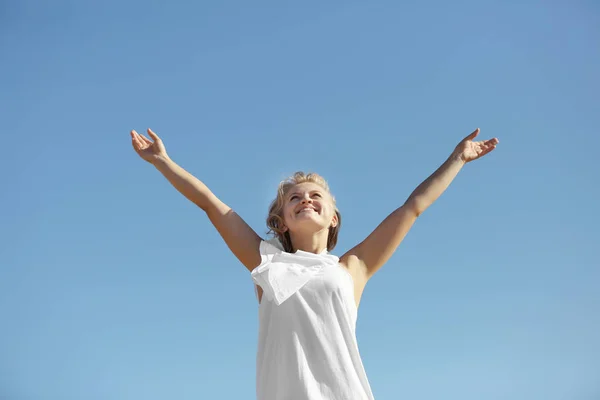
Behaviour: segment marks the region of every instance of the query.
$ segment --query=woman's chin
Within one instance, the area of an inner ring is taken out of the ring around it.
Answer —
[[[315,218],[305,217],[306,218],[295,219],[292,230],[295,232],[301,232],[305,233],[309,232],[311,233],[318,232],[324,229],[327,229],[327,225]]]

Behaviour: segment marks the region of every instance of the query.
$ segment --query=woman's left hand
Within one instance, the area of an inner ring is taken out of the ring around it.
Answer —
[[[498,138],[494,138],[482,141],[472,141],[479,134],[480,130],[478,127],[476,130],[466,137],[457,145],[454,153],[465,163],[475,160],[485,155],[494,150],[499,142]]]

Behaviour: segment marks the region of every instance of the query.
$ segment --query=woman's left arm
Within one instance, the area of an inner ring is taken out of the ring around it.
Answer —
[[[356,257],[367,281],[390,258],[415,222],[419,215],[423,213],[430,205],[434,203],[447,188],[465,164],[483,156],[494,150],[499,141],[495,138],[483,141],[474,142],[473,140],[479,133],[479,128],[460,142],[447,160],[430,176],[417,187],[402,206],[393,212],[362,242],[350,250],[342,257],[342,261],[350,257]]]

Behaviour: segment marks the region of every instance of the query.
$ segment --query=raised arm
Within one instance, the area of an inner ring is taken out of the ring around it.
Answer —
[[[244,266],[250,271],[260,264],[261,259],[259,249],[261,239],[257,234],[242,218],[210,191],[205,184],[171,160],[167,154],[165,147],[161,139],[152,130],[148,129],[148,134],[152,140],[134,131],[131,131],[132,145],[141,158],[155,166],[176,189],[189,200],[205,211],[209,219],[226,243],[229,248]]]
[[[356,257],[363,272],[366,281],[390,258],[404,238],[416,220],[447,188],[464,165],[469,162],[481,157],[494,149],[498,143],[497,138],[476,142],[472,141],[479,133],[479,129],[476,130],[460,142],[447,160],[430,176],[415,189],[403,205],[390,214],[365,240],[346,253],[342,258]]]

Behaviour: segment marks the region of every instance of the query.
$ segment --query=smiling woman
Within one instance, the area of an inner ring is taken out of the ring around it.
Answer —
[[[301,229],[307,224],[296,224],[297,219],[307,217],[315,223],[310,229],[320,228],[320,234],[327,237],[326,244],[327,250],[332,250],[336,246],[341,222],[341,215],[336,206],[335,199],[330,192],[329,187],[325,179],[319,175],[314,173],[306,174],[302,172],[297,172],[293,176],[279,184],[276,199],[270,204],[267,224],[270,233],[274,233],[281,243],[285,251],[294,252],[293,242],[296,246],[295,249],[310,251],[317,253],[323,250],[317,248],[323,240],[317,240],[311,243],[302,243],[303,239],[309,236],[300,235],[292,240],[291,236],[292,232],[296,232],[296,225]]]
[[[200,181],[169,159],[162,140],[148,128],[149,138],[132,131],[131,136],[134,149],[144,159],[156,167],[176,189],[205,212],[232,252],[249,271],[253,281],[259,289],[259,335],[256,378],[257,400],[349,400],[371,400],[373,396],[360,355],[356,338],[357,309],[366,283],[391,256],[417,219],[446,189],[464,165],[492,151],[498,143],[497,139],[475,142],[479,128],[462,140],[443,164],[412,192],[404,204],[394,211],[366,238],[339,258],[329,253],[335,248],[341,224],[341,216],[326,181],[319,175],[299,172],[280,184],[275,200],[270,204],[267,225],[274,237],[264,241],[229,207],[222,202]]]

